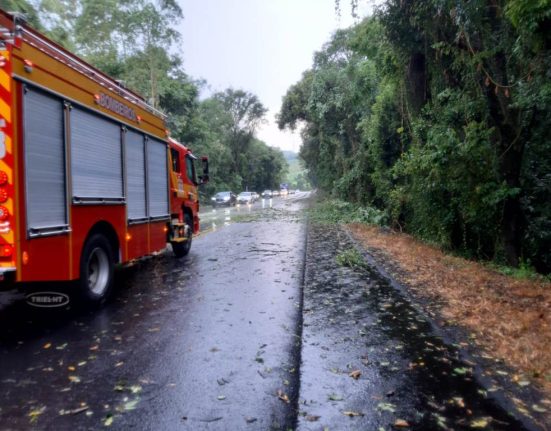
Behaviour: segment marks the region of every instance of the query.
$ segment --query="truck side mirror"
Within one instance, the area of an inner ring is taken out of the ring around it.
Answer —
[[[201,177],[200,178],[200,184],[204,184],[209,182],[209,161],[207,156],[202,156],[201,158],[203,173]]]

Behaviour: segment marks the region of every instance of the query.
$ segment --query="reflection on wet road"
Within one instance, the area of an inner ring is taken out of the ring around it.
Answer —
[[[114,429],[243,429],[288,429],[296,420],[293,404],[298,392],[300,302],[305,234],[300,212],[303,203],[296,199],[279,204],[287,209],[259,223],[234,223],[216,232],[203,235],[194,240],[190,255],[182,260],[175,259],[168,254],[145,260],[117,273],[117,291],[112,301],[100,310],[90,312],[75,310],[38,313],[26,307],[22,301],[3,307],[0,316],[0,428],[18,430],[32,426],[38,429],[98,429],[110,424]],[[230,215],[239,210],[231,208]]]
[[[294,194],[281,197],[276,197],[268,199],[261,198],[252,204],[237,204],[234,206],[213,207],[209,205],[202,206],[200,211],[201,227],[201,232],[206,232],[212,230],[216,230],[233,222],[247,220],[251,217],[258,215],[264,210],[274,208],[284,207],[298,200],[302,200],[309,196],[309,192],[301,192]]]

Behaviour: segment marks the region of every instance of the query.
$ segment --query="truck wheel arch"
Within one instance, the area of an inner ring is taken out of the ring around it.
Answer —
[[[194,216],[193,213],[192,209],[184,205],[182,207],[183,215],[184,213],[184,219],[187,214],[192,221],[193,225],[193,232],[195,235],[195,225],[196,221]]]
[[[117,234],[115,230],[111,224],[105,221],[99,221],[90,229],[82,246],[82,249],[79,257],[79,261],[82,255],[82,251],[87,242],[93,235],[98,234],[102,234],[108,240],[110,245],[113,252],[113,258],[115,264],[121,262],[121,254],[120,241]]]

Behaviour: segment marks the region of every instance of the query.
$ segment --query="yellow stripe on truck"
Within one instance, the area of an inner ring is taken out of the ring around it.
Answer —
[[[0,69],[0,84],[6,91],[10,92],[10,78],[9,76],[4,70]]]
[[[4,142],[6,150],[6,151],[8,154],[12,154],[13,150],[12,144],[12,140],[10,136],[6,135],[4,137]],[[11,176],[10,178],[10,183],[11,181]]]
[[[11,123],[11,111],[10,107],[4,100],[0,99],[0,116],[2,116],[7,122]]]
[[[14,226],[8,221],[0,223],[0,237],[5,244],[9,244],[13,246],[15,242],[15,237]],[[0,98],[0,117],[7,123],[12,123],[12,112],[10,104]],[[10,74],[3,69],[0,69],[0,85],[9,95],[11,92],[11,81]],[[7,175],[9,184],[13,184],[13,172],[12,167],[6,164],[4,160],[0,160],[0,170],[4,171]],[[13,143],[11,137],[4,134],[4,145],[7,154],[12,154],[13,150]],[[10,214],[14,215],[14,203],[13,198],[9,197],[7,201],[2,204]],[[13,267],[14,261],[8,262],[1,262],[0,267]],[[9,51],[0,51],[0,54],[9,61],[10,55]],[[12,261],[15,257],[15,256],[12,257]]]

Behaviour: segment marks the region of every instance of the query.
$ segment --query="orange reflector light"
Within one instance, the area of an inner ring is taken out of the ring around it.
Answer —
[[[4,221],[8,219],[10,214],[7,208],[3,206],[0,206],[0,221]]]
[[[29,256],[27,252],[26,251],[22,253],[22,262],[23,264],[27,264],[29,261]]]
[[[6,65],[7,59],[2,55],[0,55],[0,68],[2,68]]]
[[[0,171],[0,186],[7,184],[8,180],[8,176],[6,172],[4,171]]]
[[[166,232],[164,233],[168,232],[168,227],[165,226],[163,229],[163,232]]]
[[[136,116],[138,123],[142,121],[142,117],[139,115]]]
[[[126,238],[127,241],[130,241],[132,238],[131,234],[127,233],[125,238]]]
[[[13,249],[11,245],[7,245],[7,244],[0,247],[0,257],[10,257],[13,253]]]
[[[3,203],[7,201],[8,199],[8,193],[6,189],[4,188],[0,188],[0,203]]]
[[[33,64],[31,60],[25,59],[24,62],[24,68],[26,72],[31,72],[33,69]]]

